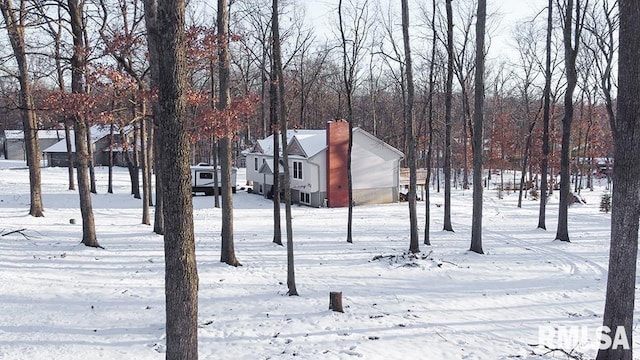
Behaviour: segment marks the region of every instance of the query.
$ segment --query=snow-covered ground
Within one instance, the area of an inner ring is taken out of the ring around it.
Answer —
[[[537,228],[538,201],[524,200],[522,209],[516,208],[517,193],[505,192],[502,200],[494,190],[485,190],[483,232],[485,256],[468,252],[470,237],[472,191],[453,190],[452,218],[455,233],[442,232],[442,194],[432,194],[431,246],[422,246],[418,258],[408,258],[408,209],[405,203],[354,208],[353,245],[345,242],[347,210],[293,206],[296,280],[299,297],[286,296],[286,248],[272,244],[272,202],[241,190],[234,196],[235,250],[243,266],[234,269],[219,262],[220,210],[213,208],[213,197],[193,197],[199,279],[199,351],[201,359],[349,359],[513,359],[567,358],[560,351],[550,352],[557,344],[539,344],[539,331],[577,327],[588,330],[589,339],[574,336],[565,351],[591,359],[598,344],[594,333],[602,321],[610,234],[610,215],[598,211],[602,187],[582,192],[588,204],[571,206],[569,220],[571,243],[554,242],[557,217],[557,191],[549,201],[546,232]],[[28,172],[22,162],[0,161],[0,234],[24,228],[23,232],[0,237],[0,359],[163,359],[165,354],[163,238],[141,223],[141,201],[130,197],[127,171],[119,168],[115,173],[115,194],[106,194],[107,169],[97,168],[98,195],[92,195],[98,239],[104,250],[82,247],[78,193],[67,190],[67,169],[46,167],[42,172],[45,218],[28,217]],[[342,291],[345,313],[337,313],[328,309],[329,291]],[[424,219],[424,202],[419,203],[419,217]]]

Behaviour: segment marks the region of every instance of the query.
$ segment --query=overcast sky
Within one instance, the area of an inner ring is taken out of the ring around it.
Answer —
[[[487,0],[487,13],[498,13],[495,21],[499,24],[489,22],[488,26],[496,28],[492,34],[491,39],[492,43],[489,56],[495,56],[505,51],[514,52],[514,28],[516,23],[525,19],[531,19],[544,10],[547,4],[547,0]],[[336,23],[338,0],[297,0],[306,7],[306,17],[318,30],[318,35],[323,35],[329,37],[334,36],[329,29]],[[396,7],[399,17],[400,9],[400,0],[380,0],[385,9],[390,4]],[[432,1],[424,0],[409,0],[410,7],[414,7],[418,4],[425,4],[430,7]],[[540,21],[546,21],[546,12],[540,15]],[[418,12],[415,8],[410,16],[414,17],[418,15]],[[453,1],[454,13],[456,4],[464,0]],[[412,21],[412,27],[416,26],[417,21]],[[368,0],[374,2],[379,0]]]

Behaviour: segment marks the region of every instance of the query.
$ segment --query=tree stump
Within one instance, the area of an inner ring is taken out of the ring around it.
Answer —
[[[344,313],[342,303],[342,292],[330,292],[330,298],[329,309],[338,312]]]

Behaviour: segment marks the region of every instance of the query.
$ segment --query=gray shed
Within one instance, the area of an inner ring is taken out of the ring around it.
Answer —
[[[10,160],[21,160],[26,161],[26,155],[24,133],[22,130],[5,130],[2,143],[2,148],[5,159]],[[41,151],[49,147],[65,138],[64,130],[38,130],[38,138]]]

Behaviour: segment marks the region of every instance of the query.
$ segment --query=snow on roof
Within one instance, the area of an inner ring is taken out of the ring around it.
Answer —
[[[393,153],[394,153],[401,158],[404,158],[404,153],[389,144],[378,138],[372,134],[359,127],[353,129],[353,132],[362,134],[368,137],[384,147],[385,148]]]
[[[274,163],[273,159],[266,159],[263,163],[259,169],[258,173],[270,174],[274,174],[274,170],[273,172],[274,167],[273,163]],[[280,174],[284,173],[284,168],[282,164],[279,164],[279,172]]]
[[[312,157],[320,152],[325,149],[327,145],[326,140],[326,131],[322,130],[309,134],[308,133],[302,134],[295,134],[294,137],[299,142],[308,158]]]
[[[94,125],[90,127],[91,135],[91,139],[92,143],[96,143],[99,140],[110,134],[110,127],[105,125]],[[67,153],[66,140],[62,140],[43,150],[43,152],[48,153]],[[75,153],[75,133],[73,130],[70,134],[71,146],[71,151]]]
[[[287,138],[290,144],[294,137],[298,139],[298,141],[303,148],[308,157],[315,155],[326,147],[326,130],[292,130],[287,130]],[[271,135],[264,139],[258,140],[259,145],[265,155],[274,155],[273,146],[273,135]],[[280,151],[281,149],[281,143],[280,145]]]
[[[327,148],[326,137],[326,130],[287,130],[287,137],[289,141],[289,145],[291,145],[293,141],[297,141],[307,157],[310,158],[325,150]],[[404,155],[401,151],[386,143],[363,129],[359,127],[353,128],[353,133],[359,133],[374,140],[388,150],[402,158]],[[259,140],[258,139],[256,148],[259,147],[264,155],[273,156],[273,135],[271,135],[265,139]]]
[[[38,139],[65,139],[65,134],[64,130],[60,129],[61,130],[38,130]],[[23,130],[4,130],[5,139],[10,140],[20,140],[24,139],[24,134]]]

